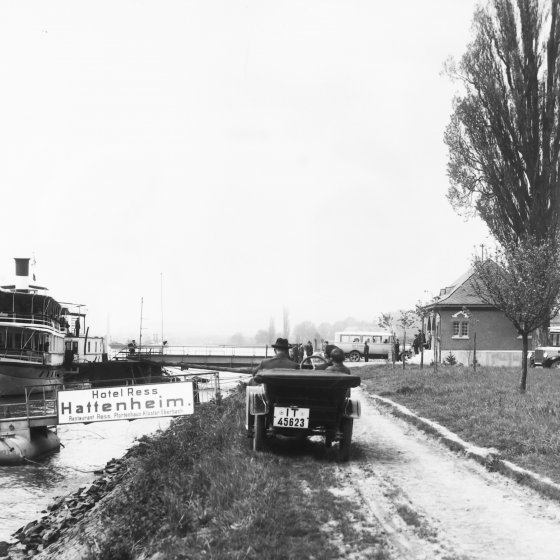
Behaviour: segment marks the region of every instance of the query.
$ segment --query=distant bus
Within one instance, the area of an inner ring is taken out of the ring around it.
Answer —
[[[388,359],[391,354],[393,346],[393,337],[391,333],[386,331],[347,331],[343,332],[336,332],[335,337],[334,344],[343,350],[350,361],[359,361],[364,355],[364,345],[366,341],[369,347],[368,356],[371,358],[377,358]]]

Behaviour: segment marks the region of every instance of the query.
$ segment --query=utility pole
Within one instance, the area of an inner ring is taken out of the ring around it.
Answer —
[[[160,273],[160,297],[161,319],[161,337],[162,349],[164,345],[164,338],[163,307],[163,275],[164,274]]]
[[[142,341],[142,332],[143,312],[143,297],[141,297],[141,305],[140,320],[140,324],[139,343],[139,353],[141,353]]]

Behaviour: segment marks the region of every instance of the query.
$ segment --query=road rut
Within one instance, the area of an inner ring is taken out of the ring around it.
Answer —
[[[377,406],[358,388],[362,404],[362,418],[354,423],[354,456],[350,463],[340,466],[338,473],[340,484],[348,495],[353,494],[362,506],[363,512],[375,524],[382,524],[390,544],[390,553],[393,558],[458,560],[475,559],[507,559],[548,560],[560,558],[560,505],[496,473],[489,472],[477,463],[449,450],[436,440]]]

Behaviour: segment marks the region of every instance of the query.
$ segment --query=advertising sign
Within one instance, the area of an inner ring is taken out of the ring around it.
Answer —
[[[72,390],[62,390],[58,392],[58,424],[84,423],[106,421],[141,419],[192,414],[194,409],[193,386],[192,382],[153,384]]]

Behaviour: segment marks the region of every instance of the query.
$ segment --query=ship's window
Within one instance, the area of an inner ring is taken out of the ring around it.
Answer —
[[[5,346],[5,341],[4,332],[0,332],[0,348],[4,348]]]
[[[9,348],[13,348],[13,338],[12,333],[8,332],[7,334],[6,343],[6,347]]]
[[[99,352],[98,351],[98,343],[99,342],[95,341],[95,353]]]
[[[91,353],[91,343],[92,342],[88,341],[88,353]]]

